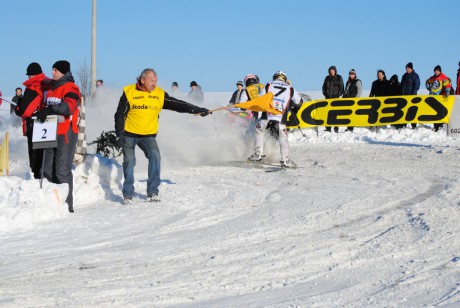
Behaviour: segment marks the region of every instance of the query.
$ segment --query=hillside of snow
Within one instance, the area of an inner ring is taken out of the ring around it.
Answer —
[[[280,171],[275,167],[254,166],[245,162],[252,150],[252,139],[245,134],[247,123],[221,111],[205,118],[165,111],[161,113],[158,141],[162,156],[161,203],[146,203],[146,161],[141,151],[137,152],[135,204],[121,205],[123,176],[120,157],[114,160],[95,155],[92,146],[84,162],[74,168],[74,213],[68,213],[64,202],[68,186],[52,184],[44,180],[42,187],[29,173],[26,140],[15,118],[11,119],[4,103],[0,107],[0,140],[10,132],[10,176],[0,176],[0,307],[94,306],[203,307],[431,307],[458,307],[460,303],[460,180],[460,140],[446,135],[446,128],[434,134],[429,125],[421,125],[416,129],[395,130],[389,127],[373,131],[357,127],[354,132],[326,133],[323,127],[290,131],[291,157],[300,168]],[[122,90],[104,89],[87,108],[88,141],[113,128],[113,116]],[[205,107],[213,108],[225,105],[232,93],[206,93]],[[279,161],[279,145],[267,139],[267,159],[273,162]],[[319,92],[305,91],[314,99],[321,97]]]

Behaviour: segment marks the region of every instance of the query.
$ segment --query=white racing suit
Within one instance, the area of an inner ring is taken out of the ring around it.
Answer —
[[[269,130],[271,135],[279,140],[280,148],[281,160],[285,162],[289,160],[289,153],[288,132],[285,121],[282,121],[284,113],[288,112],[288,109],[293,105],[301,106],[302,100],[298,92],[293,87],[281,80],[275,80],[265,86],[266,93],[272,92],[274,96],[273,101],[273,107],[283,113],[281,114],[274,114],[267,112],[267,117],[258,121],[256,125],[255,142],[255,152],[263,156],[264,146],[264,136],[267,129]]]

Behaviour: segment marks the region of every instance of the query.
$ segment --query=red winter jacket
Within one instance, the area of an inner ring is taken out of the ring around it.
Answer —
[[[68,72],[61,78],[59,80],[53,81],[49,79],[45,79],[42,83],[42,85],[45,89],[50,88],[48,92],[47,92],[45,104],[48,107],[52,108],[54,114],[58,114],[58,127],[57,131],[58,135],[66,135],[71,126],[74,133],[78,133],[78,125],[79,111],[81,100],[81,95],[78,86],[74,83],[74,79],[70,72]]]
[[[460,95],[460,68],[457,73],[457,85],[455,94],[458,95]]]
[[[32,77],[24,82],[23,84],[26,88],[22,99],[15,108],[15,112],[18,116],[22,117],[23,134],[26,135],[27,127],[27,121],[29,121],[32,116],[34,112],[43,108],[43,91],[40,86],[41,81],[47,77],[42,73]]]

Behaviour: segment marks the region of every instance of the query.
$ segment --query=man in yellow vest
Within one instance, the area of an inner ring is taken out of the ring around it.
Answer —
[[[150,202],[159,202],[160,170],[160,162],[161,158],[159,149],[156,141],[156,137],[158,130],[158,123],[159,115],[162,109],[167,109],[182,113],[200,114],[201,116],[205,116],[209,114],[209,110],[177,99],[168,95],[164,90],[157,86],[157,74],[151,67],[143,70],[141,74],[137,79],[137,83],[125,87],[119,102],[117,110],[115,114],[115,129],[117,137],[117,147],[122,148],[124,180],[123,187],[123,204],[128,204],[132,202],[134,191],[135,146],[138,145],[144,153],[149,162],[148,165],[147,200]]]

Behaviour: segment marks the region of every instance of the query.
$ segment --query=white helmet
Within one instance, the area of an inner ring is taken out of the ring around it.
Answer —
[[[277,80],[277,79],[281,80],[285,82],[287,82],[287,77],[285,73],[283,71],[279,70],[278,71],[277,70],[273,76],[273,80]]]

